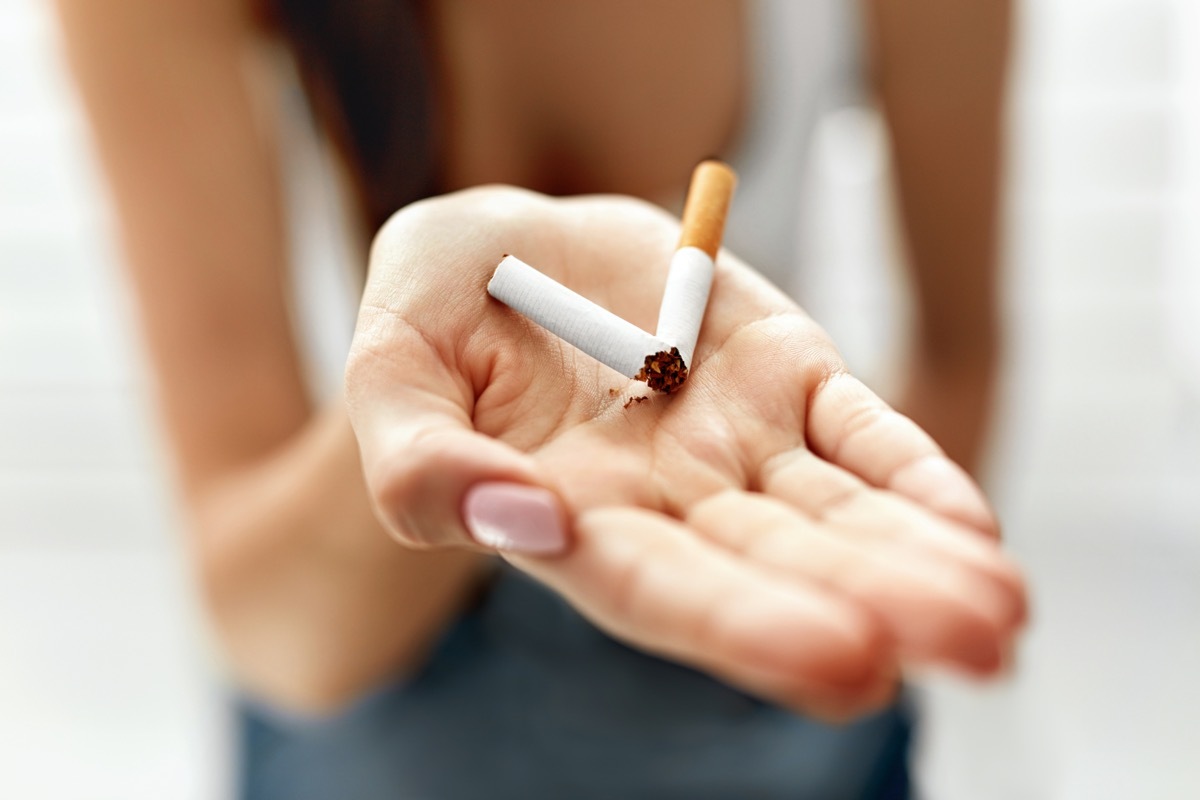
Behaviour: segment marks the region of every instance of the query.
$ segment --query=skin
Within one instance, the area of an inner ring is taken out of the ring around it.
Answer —
[[[558,559],[509,558],[561,592],[600,625],[631,643],[698,666],[778,702],[838,718],[863,712],[888,699],[899,662],[933,662],[984,674],[996,670],[1024,614],[1021,581],[992,539],[996,525],[976,489],[919,430],[845,375],[835,350],[800,310],[728,257],[723,257],[695,376],[683,394],[621,409],[613,376],[487,301],[482,288],[500,253],[510,250],[632,321],[650,327],[675,229],[662,213],[627,199],[557,200],[504,188],[460,193],[405,209],[378,237],[346,385],[357,436],[343,402],[318,407],[307,395],[286,306],[287,258],[279,181],[275,76],[244,6],[235,1],[57,0],[66,46],[112,192],[167,433],[172,443],[205,597],[237,678],[247,689],[287,708],[324,712],[422,664],[428,648],[477,581],[483,561],[464,533],[458,509],[467,485],[483,476],[543,486],[559,495],[573,545]],[[646,197],[681,196],[691,165],[732,141],[742,107],[744,30],[732,2],[628,6],[522,2],[504,5],[459,1],[434,4],[443,94],[457,105],[444,125],[450,188],[500,181],[558,193],[614,191]],[[994,359],[991,281],[1006,4],[920,0],[905,17],[871,4],[871,40],[883,106],[888,113],[920,302],[914,381],[902,405],[964,464],[979,450]],[[617,53],[603,47],[605,26],[631,12],[642,22]],[[586,91],[543,65],[569,57]],[[683,20],[693,27],[677,41],[658,34]],[[704,86],[681,78],[704,68],[714,71]],[[569,32],[588,46],[553,48]],[[595,81],[614,70],[640,81]]]
[[[865,16],[871,72],[880,107],[888,123],[897,201],[915,304],[913,345],[906,383],[897,404],[923,426],[957,462],[975,470],[980,464],[985,446],[1001,344],[996,268],[999,234],[1007,64],[1012,32],[1012,0],[976,0],[970,3],[924,0],[897,3],[886,0],[865,0]]]
[[[457,511],[469,486],[494,480],[544,486],[560,497],[575,540],[561,558],[507,557],[563,594],[599,626],[645,649],[683,661],[773,700],[840,717],[889,699],[899,660],[944,664],[984,674],[995,671],[1025,614],[1021,579],[997,547],[995,521],[977,488],[915,424],[891,409],[848,373],[831,342],[803,311],[734,259],[721,259],[692,374],[682,391],[626,409],[621,394],[638,388],[489,298],[483,288],[505,249],[520,253],[554,277],[642,327],[652,326],[679,225],[651,205],[609,196],[559,200],[506,188],[483,188],[409,206],[379,233],[347,375],[351,416],[361,442],[368,485],[393,534],[410,547],[470,544]]]

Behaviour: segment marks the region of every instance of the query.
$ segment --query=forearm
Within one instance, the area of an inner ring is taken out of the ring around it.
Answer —
[[[968,4],[953,0],[914,0],[904,3],[868,0],[872,62],[878,99],[886,115],[891,142],[898,204],[913,284],[915,331],[905,393],[900,403],[958,461],[971,469],[977,467],[986,435],[1001,339],[997,286],[1005,97],[1011,20],[1011,0],[980,0]]]
[[[283,448],[262,461],[217,479],[196,492],[189,503],[205,591],[216,625],[239,679],[254,691],[286,706],[317,711],[334,707],[380,681],[415,667],[458,606],[481,570],[480,556],[466,552],[417,552],[399,545],[382,530],[373,514],[363,485],[356,442],[340,404],[322,411]]]
[[[414,665],[456,605],[474,569],[473,557],[461,554],[431,556],[403,549],[377,526],[366,499],[355,442],[340,404],[315,412],[307,395],[289,320],[284,222],[274,130],[280,124],[270,109],[270,73],[237,0],[184,2],[59,0],[65,43],[93,129],[97,152],[108,175],[163,417],[195,535],[191,540],[218,628],[242,682],[272,700],[298,708],[329,708],[389,674]]]
[[[975,474],[981,467],[989,436],[999,361],[996,343],[978,343],[958,361],[947,360],[934,353],[923,351],[914,354],[908,366],[905,383],[896,402],[897,408],[915,421],[931,435],[953,460]]]

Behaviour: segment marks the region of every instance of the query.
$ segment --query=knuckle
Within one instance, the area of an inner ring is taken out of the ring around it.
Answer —
[[[876,680],[882,666],[889,662],[893,656],[893,643],[890,635],[876,618],[868,616],[855,632],[854,637],[849,637],[843,650],[841,675],[838,684],[847,689],[858,690],[873,685]]]
[[[1011,562],[1004,560],[997,566],[997,571],[992,577],[996,593],[1005,603],[1006,609],[1001,622],[1007,627],[1012,628],[1020,626],[1027,620],[1029,612],[1027,583],[1023,575]]]
[[[392,449],[364,471],[370,499],[378,517],[392,536],[403,543],[416,547],[424,547],[430,544],[416,512],[421,507],[421,497],[426,494],[426,478],[429,473],[426,456],[418,446]]]
[[[434,425],[406,431],[381,447],[380,455],[365,468],[369,496],[377,515],[394,538],[415,549],[429,549],[463,544],[460,520],[464,470],[478,445],[452,428]]]
[[[384,257],[399,244],[407,239],[412,225],[419,225],[423,215],[427,213],[429,208],[427,199],[403,207],[392,214],[375,233],[370,249],[371,263],[375,263],[379,258]]]
[[[892,647],[891,638],[880,623],[874,617],[868,616],[847,641],[844,650],[845,667],[843,673],[848,680],[855,683],[868,680],[878,673],[880,666],[891,657]]]
[[[957,605],[963,614],[978,618],[998,635],[1013,631],[1024,623],[1028,612],[1025,580],[1019,570],[1007,559],[998,554],[993,563],[982,565],[961,565],[958,580],[961,590]],[[974,603],[967,603],[968,596],[976,599]]]
[[[852,625],[841,625],[827,636],[825,651],[819,662],[813,664],[810,674],[814,680],[833,691],[845,693],[854,693],[873,684],[881,669],[892,657],[892,640],[882,624],[870,613],[863,610]]]
[[[727,515],[736,510],[738,499],[742,493],[738,490],[731,488],[723,488],[705,497],[697,502],[687,510],[686,521],[692,524],[707,524],[714,520],[724,519]]]
[[[376,353],[373,348],[367,345],[362,332],[362,323],[360,323],[360,332],[356,334],[346,359],[343,374],[343,388],[351,409],[356,408],[356,400],[360,390],[370,385],[377,363]]]

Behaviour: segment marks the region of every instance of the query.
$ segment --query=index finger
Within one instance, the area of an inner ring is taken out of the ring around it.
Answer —
[[[835,371],[819,384],[809,399],[805,434],[812,450],[826,460],[852,472],[873,486],[889,489],[916,501],[934,511],[992,536],[998,536],[998,523],[980,489],[964,470],[947,457],[930,436],[911,420],[893,409],[857,379],[845,371]]]

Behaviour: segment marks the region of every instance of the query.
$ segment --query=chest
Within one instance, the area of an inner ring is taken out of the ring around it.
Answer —
[[[737,136],[745,111],[751,71],[746,8],[735,0],[607,0],[598,3],[579,0],[448,0],[431,4],[440,104],[437,121],[447,189],[492,182],[514,183],[552,193],[620,192],[654,198],[677,191],[698,159],[726,151]]]

